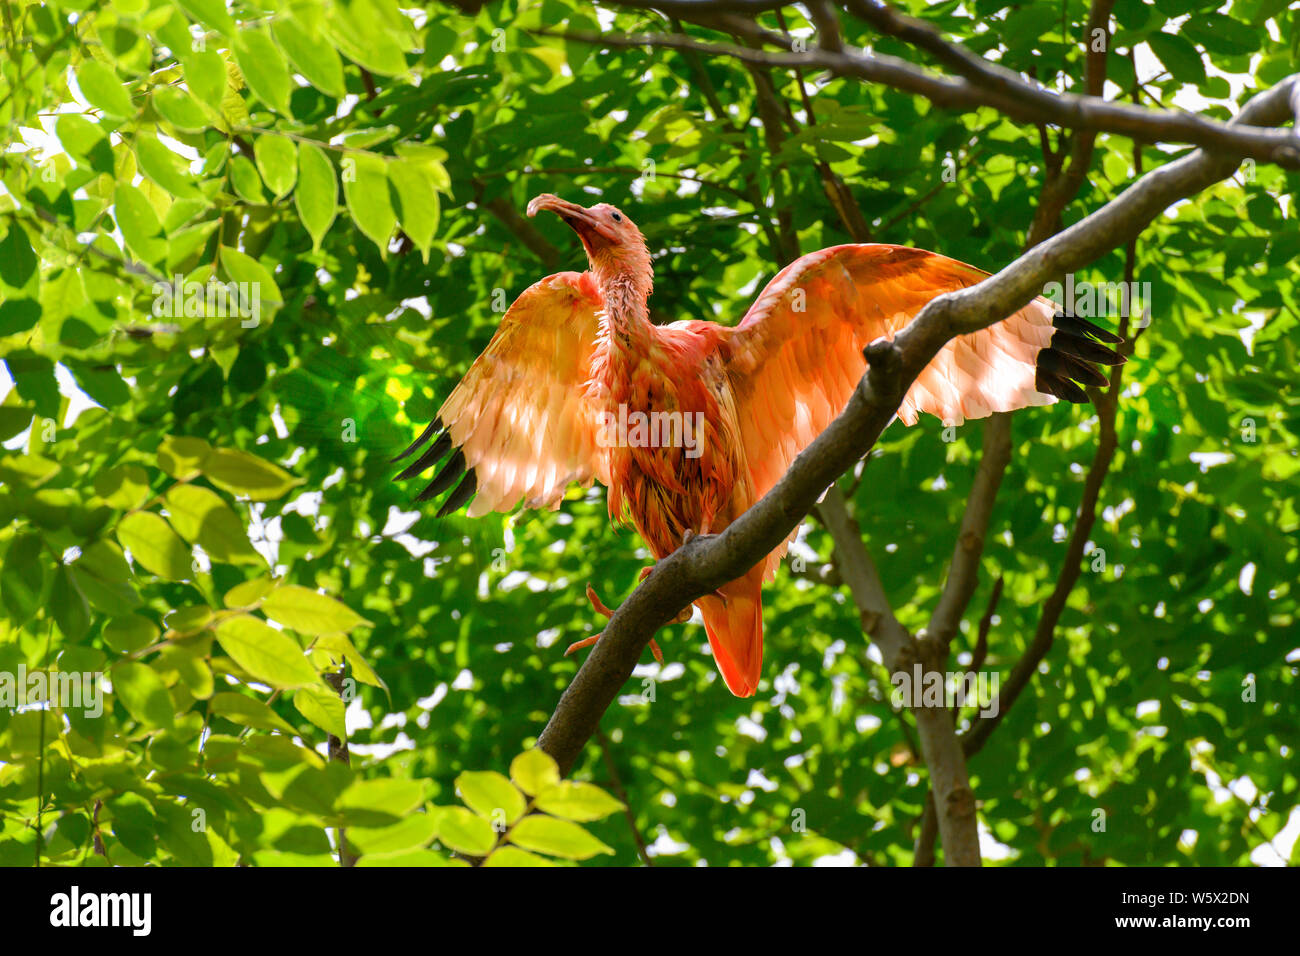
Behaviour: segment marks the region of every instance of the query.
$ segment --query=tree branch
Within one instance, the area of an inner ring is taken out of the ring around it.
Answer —
[[[960,50],[956,58],[977,80],[932,73],[895,57],[848,48],[838,51],[817,47],[801,52],[771,52],[723,43],[705,43],[683,35],[646,34],[622,36],[542,30],[538,34],[609,47],[654,47],[729,57],[758,66],[825,69],[838,76],[866,80],[923,96],[941,108],[967,110],[989,106],[1010,118],[1021,122],[1109,132],[1152,142],[1184,143],[1272,163],[1291,169],[1300,168],[1300,136],[1289,130],[1248,128],[1185,112],[1151,109],[1092,96],[1052,92],[1020,78],[1017,74]],[[695,17],[708,13],[707,7],[727,5],[698,2],[656,3],[613,0],[615,5],[640,8],[650,6]],[[750,24],[747,29],[733,24],[728,28],[790,50],[791,41]],[[1293,76],[1280,83],[1289,97]]]

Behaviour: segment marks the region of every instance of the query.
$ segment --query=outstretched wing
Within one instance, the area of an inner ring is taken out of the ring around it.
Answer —
[[[879,337],[892,338],[935,296],[976,284],[989,275],[974,267],[925,250],[885,244],[861,244],[832,247],[804,256],[785,268],[769,283],[730,337],[728,368],[744,430],[745,448],[757,494],[767,493],[798,455],[843,409],[866,368],[862,348]],[[950,341],[913,382],[897,414],[909,426],[925,411],[951,423],[1058,400],[1086,402],[1086,394],[1075,382],[1106,383],[1096,365],[1122,363],[1120,355],[1095,340],[1116,343],[1121,339],[1080,319],[1061,317],[1052,303],[1041,297],[998,324]]]
[[[459,482],[437,513],[440,517],[456,510],[477,493],[469,509],[470,516],[510,510],[522,499],[527,507],[557,507],[569,482],[590,483],[593,476],[607,482],[607,465],[596,438],[598,420],[587,399],[585,385],[591,374],[591,357],[596,341],[601,297],[590,274],[569,272],[548,276],[527,289],[510,307],[490,343],[442,405],[434,422],[394,461],[401,460],[432,439],[432,444],[396,478],[405,479],[419,474],[451,452],[451,456],[416,500],[428,500]]]

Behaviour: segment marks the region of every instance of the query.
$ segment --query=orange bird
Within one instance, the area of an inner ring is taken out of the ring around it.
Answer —
[[[436,419],[395,461],[433,442],[398,478],[410,478],[454,452],[417,500],[427,500],[456,485],[437,515],[452,513],[471,499],[470,517],[523,506],[557,508],[569,483],[598,480],[608,488],[608,512],[615,522],[630,519],[658,561],[679,546],[687,534],[719,533],[776,484],[798,454],[842,411],[865,369],[864,346],[880,337],[891,338],[935,296],[981,282],[988,273],[933,252],[887,244],[843,244],[806,255],[779,271],[735,328],[701,320],[654,325],[647,315],[653,268],[644,237],[627,215],[605,202],[586,208],[546,193],[531,200],[526,212],[554,211],[576,232],[586,251],[589,271],[552,274],[529,287],[508,309],[496,334],[441,407]],[[1080,383],[1107,384],[1097,365],[1116,365],[1124,359],[1103,343],[1119,343],[1121,338],[1078,318],[1063,315],[1041,297],[999,323],[949,342],[914,381],[896,414],[909,426],[925,411],[951,424],[1032,405],[1087,401]],[[758,688],[762,656],[761,585],[773,576],[790,539],[741,577],[697,601],[720,673],[733,695],[748,697]],[[610,613],[587,585],[594,610]]]

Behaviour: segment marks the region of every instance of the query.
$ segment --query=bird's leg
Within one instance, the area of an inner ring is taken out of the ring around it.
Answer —
[[[594,611],[608,619],[615,613],[604,604],[595,592],[593,587],[589,582],[586,587],[586,595]],[[585,647],[595,644],[602,635],[603,631],[593,636],[571,644],[565,651],[565,656]],[[651,651],[656,661],[660,664],[664,664],[664,658],[656,641],[652,638],[649,643]],[[651,569],[647,568],[643,573],[641,578],[643,581],[645,574]]]

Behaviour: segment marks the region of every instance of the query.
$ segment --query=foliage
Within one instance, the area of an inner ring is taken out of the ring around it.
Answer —
[[[846,595],[806,574],[831,560],[830,538],[811,524],[766,598],[765,683],[750,701],[725,693],[697,622],[659,636],[670,663],[642,666],[573,776],[614,789],[629,809],[583,784],[530,784],[527,756],[495,775],[536,736],[578,664],[560,651],[600,626],[582,596],[587,580],[607,599],[627,592],[649,557],[631,532],[610,528],[601,491],[572,491],[560,512],[437,519],[392,481],[390,458],[410,441],[490,337],[505,304],[544,273],[581,267],[581,251],[560,223],[519,218],[532,194],[601,195],[638,220],[656,257],[655,317],[736,319],[796,241],[804,252],[847,240],[824,187],[826,169],[845,181],[876,240],[926,247],[992,269],[1018,254],[1045,176],[1041,137],[986,110],[956,115],[875,84],[807,78],[811,112],[791,71],[766,72],[786,113],[772,137],[750,71],[729,60],[540,37],[539,28],[620,34],[673,29],[660,15],[569,2],[495,3],[475,13],[373,0],[114,0],[5,5],[0,73],[0,356],[13,384],[0,404],[0,672],[104,672],[113,687],[97,720],[73,708],[0,710],[0,862],[330,863],[328,828],[344,828],[364,863],[446,863],[448,851],[513,864],[553,856],[630,865],[643,833],[661,864],[809,862],[824,856],[907,864],[926,789],[909,716],[897,712]],[[1151,323],[1138,340],[1118,418],[1120,444],[1085,567],[1046,665],[971,767],[983,825],[1021,863],[1277,862],[1269,842],[1296,808],[1296,602],[1300,565],[1295,175],[1254,164],[1153,225],[1137,245],[1137,280],[1150,283]],[[1054,580],[1098,432],[1093,407],[1053,406],[1016,415],[1013,457],[962,637],[964,662],[993,580],[1005,578],[985,666],[1005,674],[1025,649]],[[1108,93],[1141,85],[1147,106],[1198,95],[1217,118],[1296,68],[1300,13],[1279,0],[1210,3],[1119,0]],[[903,623],[918,627],[936,598],[978,456],[981,428],[931,422],[888,430],[853,493],[858,518]],[[1081,78],[1086,4],[920,4],[907,4],[975,50],[1060,89]],[[1133,142],[1102,135],[1070,222],[1114,196],[1135,177]],[[174,277],[257,289],[260,309],[198,307]],[[352,765],[324,758],[348,706]],[[1117,282],[1123,249],[1077,278]],[[848,21],[848,41],[915,57]],[[1175,151],[1142,146],[1143,169],[1168,161]],[[346,664],[343,700],[320,673]],[[790,8],[785,23],[801,36],[811,28]]]

